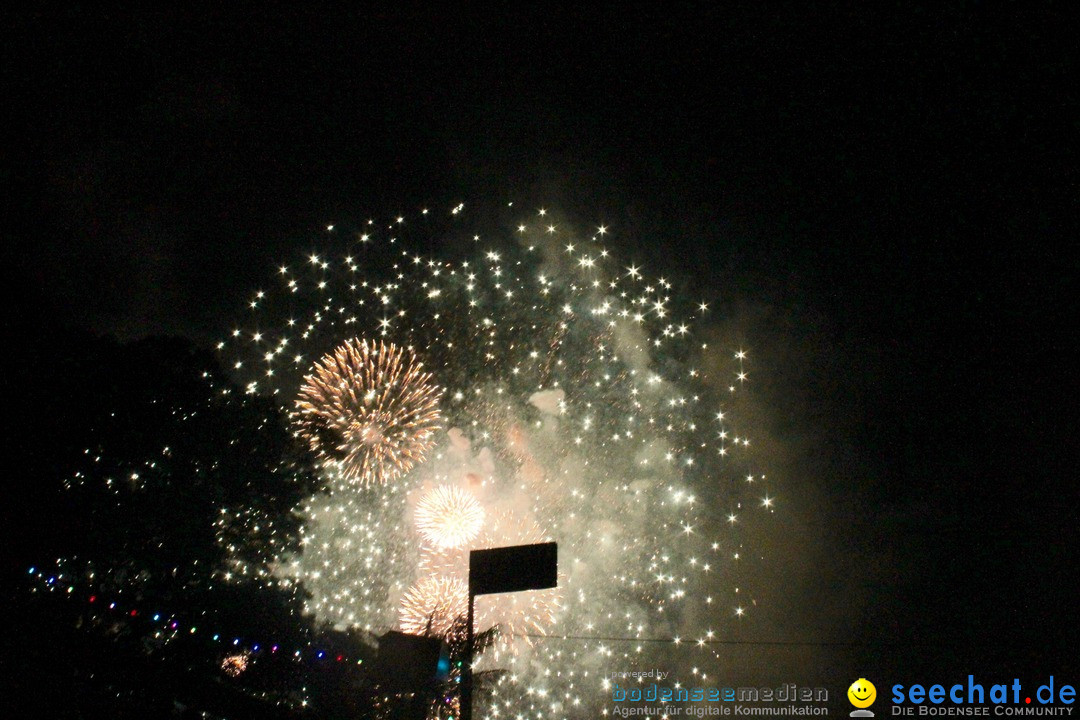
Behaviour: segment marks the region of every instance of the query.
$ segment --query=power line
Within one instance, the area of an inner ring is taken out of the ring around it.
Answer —
[[[935,646],[939,643],[933,643],[910,641],[874,642],[826,641],[764,641],[742,640],[700,639],[686,639],[673,637],[661,638],[651,638],[608,636],[566,635],[547,635],[536,633],[515,633],[513,637],[524,637],[532,639],[620,642],[682,644],[699,646],[714,645],[745,646],[818,647],[863,647],[872,648],[909,646]]]

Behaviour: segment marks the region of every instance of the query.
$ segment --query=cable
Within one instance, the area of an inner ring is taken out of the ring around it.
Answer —
[[[516,633],[513,637],[524,637],[534,639],[559,640],[588,640],[612,642],[662,643],[696,645],[769,646],[787,646],[796,647],[803,646],[826,647],[869,647],[874,648],[900,646],[932,646],[938,644],[934,643],[907,641],[883,642],[878,643],[834,641],[825,642],[817,641],[762,641],[710,639],[704,640],[697,639],[687,640],[673,637],[665,638],[644,638],[609,636],[559,635],[547,635],[535,633]]]

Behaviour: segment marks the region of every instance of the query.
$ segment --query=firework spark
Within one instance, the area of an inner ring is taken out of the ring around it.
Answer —
[[[305,378],[297,399],[295,418],[300,433],[323,461],[338,468],[345,479],[368,484],[384,484],[397,478],[417,464],[434,445],[436,432],[440,429],[439,401],[442,393],[411,353],[391,343],[371,343],[353,338],[316,363],[312,373]]]
[[[416,509],[415,518],[419,532],[427,542],[439,548],[456,548],[475,538],[479,534],[484,522],[484,510],[474,496],[469,492],[453,486],[441,486],[431,491],[421,499]]]

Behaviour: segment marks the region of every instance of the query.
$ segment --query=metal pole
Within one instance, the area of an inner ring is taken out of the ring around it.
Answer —
[[[470,589],[468,601],[467,622],[467,632],[465,654],[462,670],[462,685],[460,697],[460,720],[472,720],[472,704],[473,674],[472,670],[474,643],[474,602],[475,596]]]

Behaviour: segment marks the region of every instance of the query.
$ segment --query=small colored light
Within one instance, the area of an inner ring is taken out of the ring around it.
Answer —
[[[133,617],[137,616],[137,610],[133,609],[132,609],[129,614],[132,618]]]
[[[215,634],[212,638],[213,641],[218,641],[219,639],[219,635]]]
[[[33,574],[37,568],[32,566],[32,567],[29,568],[29,574]]]
[[[111,609],[115,609],[116,605],[115,601],[114,603],[110,603],[109,608]]]
[[[337,654],[336,661],[338,662],[342,662],[343,660],[343,655],[339,654],[338,656]]]
[[[258,652],[260,646],[257,644],[252,647],[253,652]]]
[[[271,649],[272,654],[273,653],[275,653],[278,651],[279,647],[278,645],[273,645]]]
[[[239,639],[237,638],[233,640],[233,645],[236,646],[239,644]]]
[[[155,622],[160,620],[160,614],[156,614],[152,617]]]
[[[317,653],[317,657],[321,659],[322,658],[324,657],[324,652],[322,651],[320,651]]]
[[[92,603],[96,602],[96,595],[91,595],[89,598],[89,602]]]
[[[176,629],[178,627],[178,623],[175,621],[174,621],[170,624],[170,628],[172,629]]]

